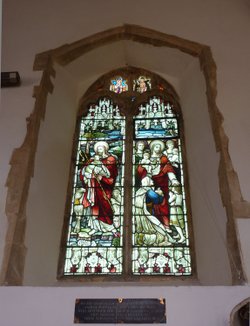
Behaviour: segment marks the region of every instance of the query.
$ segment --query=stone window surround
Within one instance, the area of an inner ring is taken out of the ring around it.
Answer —
[[[74,60],[88,52],[103,45],[122,40],[130,40],[136,42],[149,44],[154,46],[175,48],[198,59],[205,79],[208,107],[216,149],[220,153],[219,174],[220,190],[223,204],[226,210],[228,220],[227,227],[227,247],[230,252],[230,261],[232,273],[232,284],[243,284],[245,279],[243,272],[236,232],[235,223],[237,217],[246,218],[250,216],[250,203],[243,200],[237,175],[233,168],[231,159],[228,150],[228,138],[222,126],[223,118],[216,104],[217,88],[216,65],[212,56],[211,50],[208,46],[135,25],[125,25],[107,30],[85,38],[77,42],[38,54],[35,59],[34,66],[34,71],[43,71],[40,84],[34,87],[35,106],[33,111],[27,120],[27,132],[23,143],[20,148],[14,149],[10,162],[11,167],[8,176],[6,184],[8,188],[6,203],[6,212],[8,223],[3,261],[1,273],[1,284],[8,285],[22,285],[24,271],[26,250],[25,246],[26,212],[26,207],[29,191],[30,182],[33,175],[40,122],[45,117],[47,94],[53,92],[53,86],[50,77],[55,77],[54,62],[60,65],[65,66]]]

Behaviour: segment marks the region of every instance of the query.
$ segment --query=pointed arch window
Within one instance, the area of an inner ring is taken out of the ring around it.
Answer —
[[[193,272],[192,246],[189,197],[188,192],[185,159],[183,124],[178,97],[172,86],[158,76],[140,69],[125,68],[109,74],[101,78],[91,86],[81,101],[75,136],[71,172],[62,241],[62,248],[59,267],[59,277],[68,277],[125,279],[140,278],[145,276],[160,277],[191,276]]]

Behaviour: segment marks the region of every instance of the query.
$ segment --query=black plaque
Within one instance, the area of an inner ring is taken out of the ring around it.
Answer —
[[[76,299],[75,310],[74,323],[93,323],[97,324],[118,323],[137,324],[166,323],[165,303],[165,299]]]

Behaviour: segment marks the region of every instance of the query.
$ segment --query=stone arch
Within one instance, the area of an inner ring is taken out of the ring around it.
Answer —
[[[241,302],[232,309],[230,316],[230,325],[233,326],[245,326],[249,325],[249,313],[250,301],[250,297]]]
[[[123,235],[123,271],[116,275],[114,275],[118,281],[139,281],[147,282],[149,281],[174,282],[177,275],[173,273],[164,276],[163,267],[156,276],[156,272],[152,277],[153,270],[151,273],[138,275],[132,265],[135,264],[135,258],[132,264],[131,251],[137,252],[132,240],[135,235],[132,230],[131,224],[136,223],[131,221],[136,218],[131,211],[131,206],[135,207],[133,188],[138,190],[140,181],[138,175],[134,176],[133,168],[137,167],[138,162],[133,165],[125,163],[136,160],[136,152],[134,148],[133,142],[143,142],[149,152],[150,147],[146,140],[146,136],[142,139],[136,138],[133,119],[140,113],[141,105],[146,111],[146,106],[150,106],[150,101],[154,98],[160,99],[166,104],[170,102],[178,116],[175,116],[177,120],[179,133],[175,135],[175,142],[180,141],[179,146],[179,150],[182,154],[183,159],[182,163],[184,167],[186,162],[185,149],[185,140],[183,126],[183,119],[179,96],[173,86],[159,75],[150,71],[145,69],[128,66],[111,71],[101,76],[91,85],[80,99],[76,125],[76,129],[72,157],[78,157],[79,133],[83,134],[86,130],[79,132],[81,121],[86,123],[86,116],[90,114],[90,106],[100,107],[100,100],[105,99],[112,102],[113,107],[118,106],[119,112],[126,120],[126,137],[120,141],[124,142],[125,170],[123,177],[126,181],[123,184],[120,180],[116,185],[117,189],[124,188],[122,222],[120,227],[125,231],[120,231]],[[79,248],[82,254],[81,263],[81,267],[75,271],[73,276],[69,271],[72,267],[68,267],[71,260],[64,257],[70,257],[68,236],[74,229],[72,222],[73,217],[71,211],[75,188],[82,187],[79,183],[75,186],[76,170],[76,163],[80,159],[73,159],[72,164],[67,194],[69,195],[66,201],[66,212],[63,228],[58,273],[58,279],[64,281],[72,277],[83,282],[94,281],[107,281],[112,274],[107,275],[103,271],[97,274],[93,273],[93,269],[85,275],[83,266],[88,254],[90,257],[93,253],[90,247]],[[182,243],[180,248],[184,247],[190,251],[190,259],[191,263],[189,272],[184,273],[182,277],[184,282],[196,281],[197,278],[193,239],[193,232],[191,222],[191,217],[190,200],[185,201],[188,208],[186,227],[188,228],[188,245]],[[128,87],[126,91],[119,93],[110,90],[110,81],[118,76],[125,80]],[[133,88],[134,82],[139,76],[146,76],[150,81],[150,87],[147,91],[140,93]],[[88,143],[88,149],[85,153],[83,149],[85,159],[89,154],[91,155],[86,162],[84,158],[82,162],[87,164],[93,157],[90,153],[89,148],[93,148],[91,143],[100,141],[92,137],[87,142],[83,141],[81,147],[86,149],[85,145]],[[182,185],[185,186],[186,198],[190,198],[189,192],[187,172],[185,168],[180,172],[185,180]],[[166,139],[160,135],[155,141],[159,140],[165,144]],[[118,153],[114,153],[121,165],[123,161]],[[89,218],[83,214],[82,224]],[[112,149],[112,139],[106,139],[110,146]],[[133,175],[137,182],[133,181],[128,187]],[[112,244],[107,245],[108,250],[112,250]],[[86,223],[85,230],[92,227]],[[150,265],[150,260],[145,265]],[[88,130],[89,134],[94,131]],[[178,245],[177,243],[174,250],[176,250]],[[97,131],[97,124],[94,130]],[[86,234],[86,239],[89,235],[90,234]],[[102,266],[103,270],[107,267]],[[105,125],[105,128],[111,128]],[[71,252],[75,249],[72,247]]]
[[[54,64],[65,66],[90,51],[101,46],[123,40],[129,40],[140,43],[148,44],[158,47],[168,47],[177,49],[198,59],[205,78],[207,99],[212,128],[217,151],[220,153],[220,163],[219,172],[220,188],[223,203],[226,209],[228,219],[227,228],[227,247],[230,252],[230,260],[234,284],[240,284],[244,279],[235,229],[235,220],[236,216],[247,217],[250,210],[250,204],[243,201],[237,176],[233,168],[228,151],[228,140],[222,125],[223,119],[216,103],[216,66],[211,51],[208,46],[183,39],[175,36],[169,35],[135,25],[125,25],[101,32],[78,41],[37,55],[34,64],[34,70],[43,72],[40,85],[34,87],[35,106],[33,112],[27,120],[27,133],[22,146],[14,151],[10,162],[11,166],[7,181],[8,191],[6,205],[6,214],[9,221],[3,262],[1,274],[1,283],[8,285],[18,285],[22,284],[25,261],[25,249],[24,239],[26,223],[26,206],[30,183],[33,173],[40,123],[44,118],[48,93],[53,93],[53,84],[50,78],[55,76]]]

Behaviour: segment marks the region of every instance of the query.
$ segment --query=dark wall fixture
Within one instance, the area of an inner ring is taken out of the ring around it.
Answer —
[[[14,71],[10,72],[1,72],[1,88],[6,87],[12,87],[19,86],[21,83],[21,81],[19,73],[17,71]]]

